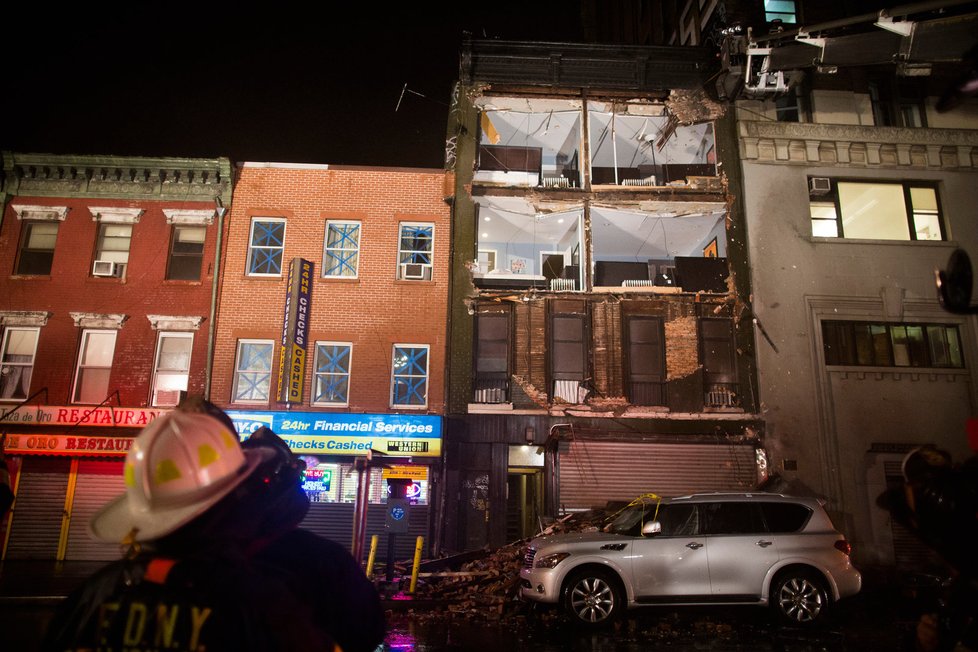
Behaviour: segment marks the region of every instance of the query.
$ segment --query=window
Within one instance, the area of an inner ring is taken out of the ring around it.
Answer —
[[[731,535],[764,533],[766,529],[762,520],[758,503],[734,502],[718,502],[716,503],[707,503],[700,505],[700,510],[705,522],[702,533],[708,535]]]
[[[159,336],[154,369],[153,394],[152,405],[157,407],[168,406],[176,406],[179,401],[181,392],[187,391],[189,378],[190,363],[193,341],[193,333],[171,332],[161,332]]]
[[[238,345],[232,394],[232,402],[253,403],[267,403],[270,397],[273,345],[272,340],[239,340]]]
[[[26,399],[29,395],[31,378],[39,332],[38,328],[24,328],[8,327],[3,334],[2,345],[0,345],[0,400],[18,401]]]
[[[664,385],[666,377],[663,319],[644,316],[631,316],[626,318],[626,366],[628,377],[627,390],[629,401],[637,405],[665,405]]]
[[[735,347],[733,325],[730,319],[710,319],[699,320],[699,330],[705,392],[704,403],[706,407],[734,407],[738,404]]]
[[[105,400],[109,392],[109,383],[117,331],[111,330],[83,330],[72,397],[72,403],[98,404]]]
[[[172,237],[166,277],[167,280],[187,280],[196,281],[200,279],[206,233],[206,226],[173,225]]]
[[[354,222],[334,221],[330,220],[327,224],[324,246],[324,256],[322,268],[324,277],[348,277],[355,278],[358,274],[358,267],[360,235],[360,222]]]
[[[812,510],[802,505],[794,503],[759,503],[765,522],[767,531],[774,533],[785,533],[796,532],[802,529],[812,515]]]
[[[428,368],[429,347],[427,345],[395,344],[393,348],[392,370],[391,407],[403,407],[422,408],[427,406]]]
[[[581,385],[587,375],[587,358],[586,339],[587,335],[585,306],[556,306],[550,321],[550,366],[553,389],[552,397],[566,403],[578,404],[582,401]]]
[[[827,365],[854,366],[962,368],[965,363],[957,325],[858,322],[852,321],[823,321],[823,346]]]
[[[284,251],[286,221],[284,219],[270,218],[255,218],[252,222],[247,267],[247,274],[252,275],[281,276]]]
[[[53,221],[25,221],[23,225],[18,259],[16,269],[16,275],[49,275],[51,271],[59,222]]]
[[[474,403],[503,403],[507,401],[510,375],[510,318],[509,311],[503,312],[479,312],[476,321],[476,331],[477,341],[476,346]]]
[[[422,223],[401,223],[400,228],[400,233],[398,278],[404,280],[430,280],[432,276],[433,238],[434,225]]]
[[[764,0],[765,21],[769,23],[778,20],[785,24],[794,24],[797,22],[796,11],[796,4],[794,0]]]
[[[95,262],[110,263],[104,267],[105,272],[99,273],[98,268],[94,268],[96,275],[103,275],[121,277],[125,275],[125,270],[128,262],[132,230],[132,224],[100,223],[95,255]]]
[[[812,195],[810,203],[813,236],[862,239],[901,240],[946,240],[936,188],[931,185],[916,183],[887,183],[838,181],[822,178],[810,178],[809,182]]]
[[[331,342],[317,342],[315,352],[314,392],[312,403],[318,405],[332,405],[343,406],[348,405],[352,347],[351,343]]]

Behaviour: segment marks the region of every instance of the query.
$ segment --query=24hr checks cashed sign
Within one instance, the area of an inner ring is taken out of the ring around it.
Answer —
[[[285,440],[293,451],[299,454],[361,456],[372,450],[393,456],[406,457],[439,457],[441,452],[442,424],[441,417],[428,415],[325,413],[319,412],[275,412],[227,411],[240,435],[245,438],[262,426],[268,427]]]
[[[313,264],[305,259],[293,258],[289,269],[280,354],[280,365],[277,396],[280,403],[302,403],[307,347],[308,322],[311,305],[311,295],[313,272]]]

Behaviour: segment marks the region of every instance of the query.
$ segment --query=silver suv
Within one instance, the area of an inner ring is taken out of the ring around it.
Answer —
[[[561,604],[574,619],[588,625],[603,625],[620,615],[626,608],[651,605],[745,604],[771,605],[780,616],[796,625],[810,625],[823,617],[830,602],[859,593],[862,575],[850,564],[850,544],[835,528],[818,500],[765,493],[738,494],[699,494],[669,499],[646,496],[625,507],[601,532],[563,534],[531,540],[521,572],[521,591],[524,598],[540,602]]]

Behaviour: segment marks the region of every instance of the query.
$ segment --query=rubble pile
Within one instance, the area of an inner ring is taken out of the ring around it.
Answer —
[[[519,599],[520,573],[530,540],[525,538],[492,551],[484,551],[482,555],[461,564],[458,570],[421,573],[414,597],[419,600],[435,600],[445,604],[444,610],[432,610],[415,616],[428,621],[463,616],[467,621],[476,620],[498,621],[525,618],[531,608],[530,604]],[[608,516],[618,511],[605,508],[571,514],[555,522],[536,536],[545,536],[568,532],[592,531],[602,527]]]

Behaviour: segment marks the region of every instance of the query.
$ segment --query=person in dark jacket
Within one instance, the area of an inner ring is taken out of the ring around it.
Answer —
[[[219,409],[198,399],[154,421],[139,436],[128,454],[124,474],[127,492],[103,508],[91,519],[90,530],[97,539],[118,542],[126,551],[125,558],[102,569],[61,605],[49,628],[44,648],[54,650],[102,649],[207,650],[373,650],[383,641],[385,620],[375,591],[345,550],[298,527],[309,506],[299,483],[301,465],[282,440],[269,431],[242,447],[231,422]]]

